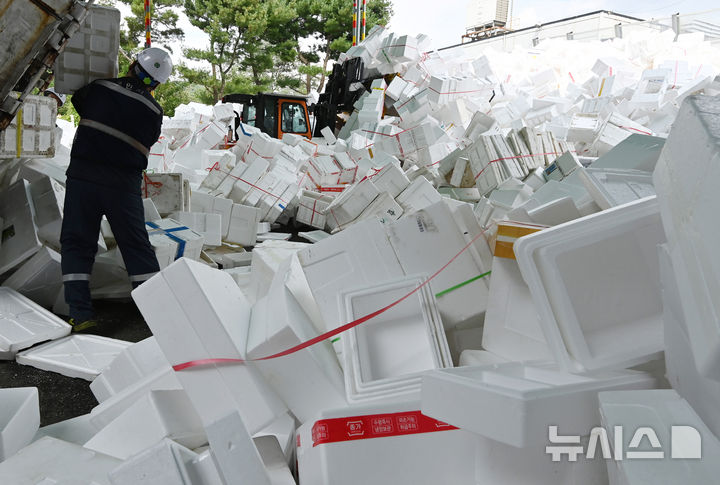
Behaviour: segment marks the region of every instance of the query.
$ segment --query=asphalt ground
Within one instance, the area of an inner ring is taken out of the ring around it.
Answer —
[[[83,379],[67,377],[57,373],[38,369],[27,365],[21,365],[13,360],[0,360],[0,388],[23,387],[37,387],[39,392],[41,427],[89,413],[98,403],[89,387],[90,382]],[[153,335],[132,300],[126,300],[95,300],[94,304],[99,325],[82,333],[103,336],[133,342],[137,342]]]

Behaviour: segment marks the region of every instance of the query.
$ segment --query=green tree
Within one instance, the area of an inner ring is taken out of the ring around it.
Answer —
[[[184,38],[184,32],[177,24],[179,19],[178,10],[183,4],[183,0],[152,0],[150,4],[151,24],[151,44],[158,44],[171,51],[170,43]],[[116,1],[130,6],[133,15],[126,18],[127,29],[121,33],[121,44],[126,51],[134,51],[145,45],[144,0],[116,0]]]
[[[313,89],[321,91],[325,82],[329,62],[350,48],[352,44],[352,24],[353,2],[346,0],[298,0],[297,8],[300,19],[292,30],[296,44],[299,64],[297,70],[304,79],[304,94],[308,93]],[[366,28],[368,32],[376,25],[386,25],[393,13],[391,0],[369,0],[366,7]]]

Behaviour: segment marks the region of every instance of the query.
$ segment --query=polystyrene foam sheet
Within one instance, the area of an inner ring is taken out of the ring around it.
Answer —
[[[644,199],[535,233],[519,239],[513,247],[523,276],[528,285],[538,312],[545,337],[555,358],[562,367],[572,371],[631,366],[656,358],[663,348],[662,325],[662,301],[659,284],[659,268],[656,246],[665,241],[657,200],[653,197]]]
[[[71,327],[51,313],[15,291],[6,287],[0,287],[0,359],[13,359],[18,351],[49,339],[56,339],[70,334]]]
[[[18,363],[35,367],[41,369],[60,373],[69,377],[81,378],[91,381],[126,348],[130,346],[130,342],[93,335],[73,335],[66,338],[47,343],[20,353],[16,357]]]
[[[24,388],[16,388],[0,389],[0,463],[31,442],[39,426],[40,420],[38,390],[34,386]]]

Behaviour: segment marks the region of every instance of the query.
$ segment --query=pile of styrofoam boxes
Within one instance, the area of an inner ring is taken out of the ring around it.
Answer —
[[[231,105],[184,105],[165,123],[142,186],[148,230],[164,269],[132,294],[155,337],[134,345],[94,339],[84,367],[58,361],[57,355],[87,355],[88,342],[73,338],[26,350],[33,344],[67,335],[67,328],[8,289],[1,317],[24,329],[43,323],[33,337],[0,339],[0,353],[26,363],[89,379],[100,404],[88,415],[40,431],[41,438],[0,465],[0,475],[35,484],[36,475],[59,481],[74,467],[77,480],[128,484],[143,483],[293,483],[292,469],[303,483],[640,483],[643,476],[677,477],[678,463],[665,459],[660,472],[650,472],[651,460],[604,461],[598,455],[635,447],[632,434],[649,413],[663,444],[674,442],[666,431],[675,422],[697,428],[709,459],[694,461],[693,477],[714,477],[719,435],[718,328],[714,303],[717,269],[714,189],[718,109],[716,99],[687,97],[700,89],[717,95],[715,55],[698,36],[677,41],[693,58],[676,62],[682,53],[661,34],[640,44],[620,39],[606,44],[549,41],[536,50],[466,58],[464,48],[430,52],[426,36],[396,36],[379,26],[341,58],[362,57],[367,71],[398,75],[375,82],[362,94],[343,128],[309,140],[292,134],[275,141],[251,126],[240,125],[238,142],[227,143],[234,116]],[[19,268],[6,283],[45,307],[56,304],[60,292],[57,230],[63,191],[34,165],[0,194],[4,236],[0,247],[0,272]],[[106,227],[103,240],[111,249],[96,258],[94,293],[118,295],[123,263]],[[270,231],[292,220],[318,230],[299,234],[313,244],[282,241],[290,234]],[[13,452],[30,442],[7,425]],[[33,428],[32,413],[10,404]],[[613,425],[634,426],[621,440]],[[669,130],[682,100],[681,120]],[[695,50],[707,56],[701,68]]]

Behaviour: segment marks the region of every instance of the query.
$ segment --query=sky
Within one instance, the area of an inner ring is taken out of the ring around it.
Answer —
[[[700,16],[720,25],[720,6],[716,0],[636,0],[631,3],[625,0],[511,0],[511,27],[520,28],[600,10],[610,10],[618,13],[646,19],[668,17],[678,12],[684,15],[716,9],[711,15]],[[431,36],[435,49],[460,43],[466,27],[468,6],[472,0],[393,0],[394,14],[388,26],[396,33],[414,35],[423,33]],[[183,15],[179,24],[185,31],[184,47],[205,47],[207,37],[202,31],[192,26]],[[174,57],[176,61],[180,61],[181,49],[176,47]],[[442,4],[442,11],[435,14],[439,9]]]

